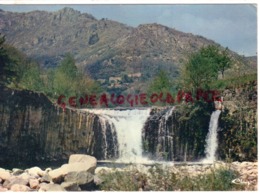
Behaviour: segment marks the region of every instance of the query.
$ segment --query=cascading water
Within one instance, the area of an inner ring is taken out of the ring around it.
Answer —
[[[167,126],[167,122],[169,118],[172,114],[175,107],[171,107],[173,108],[168,109],[166,113],[161,117],[159,124],[158,135],[158,139],[157,152],[163,153],[164,155],[165,156],[159,156],[158,154],[160,153],[157,153],[157,158],[159,159],[161,157],[162,159],[166,159],[168,157],[172,159],[173,157],[173,142],[172,137],[169,132],[169,130]],[[165,154],[167,153],[167,157]]]
[[[99,115],[99,117],[103,118],[110,122],[110,125],[115,127],[116,132],[118,141],[119,161],[123,162],[127,162],[131,161],[132,162],[143,161],[142,152],[142,129],[146,120],[149,117],[151,109],[147,108],[148,109],[139,109],[123,110],[101,109],[84,109],[87,111]]]
[[[218,126],[218,122],[219,116],[221,112],[220,110],[215,110],[211,115],[209,129],[209,131],[206,138],[206,144],[205,148],[206,158],[202,161],[205,162],[211,162],[211,163],[215,161],[216,160],[216,156],[215,156],[217,149],[218,145],[217,134]]]

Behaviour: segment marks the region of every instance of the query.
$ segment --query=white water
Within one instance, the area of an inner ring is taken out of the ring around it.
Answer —
[[[220,110],[215,110],[211,115],[209,129],[209,131],[206,138],[206,145],[205,149],[206,157],[203,161],[203,162],[208,163],[213,163],[215,160],[216,162],[216,153],[218,145],[217,134],[218,126],[218,122],[219,116],[221,112]]]
[[[146,159],[142,157],[142,129],[146,121],[150,114],[151,109],[147,108],[148,109],[139,109],[123,110],[101,109],[83,109],[89,112],[99,115],[102,118],[104,118],[112,124],[114,124],[117,135],[119,155],[118,161],[123,162],[142,162],[146,160]]]
[[[160,144],[162,145],[162,149],[161,152],[166,153],[166,141],[169,145],[168,152],[173,153],[173,145],[172,138],[169,134],[169,129],[167,129],[167,122],[169,118],[172,114],[175,108],[176,107],[172,107],[163,115],[160,121],[159,126],[158,132],[159,136],[158,136]],[[158,146],[160,146],[159,144]]]

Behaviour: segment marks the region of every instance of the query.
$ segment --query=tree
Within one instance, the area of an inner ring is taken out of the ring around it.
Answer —
[[[166,72],[162,70],[159,71],[159,72],[153,80],[150,85],[148,89],[148,92],[151,93],[155,92],[158,93],[166,93],[172,91],[173,87],[171,86],[173,86],[170,79],[169,78]]]
[[[209,89],[209,84],[218,79],[218,73],[221,72],[223,78],[224,76],[224,71],[231,66],[232,62],[231,59],[228,54],[228,49],[221,51],[219,47],[212,45],[209,46],[201,48],[198,52],[191,55],[190,56],[188,61],[184,66],[182,70],[182,77],[181,75],[182,83],[183,87],[184,87],[190,90],[199,89],[199,88],[204,89]]]
[[[50,73],[48,77],[50,80],[49,86],[54,88],[53,89],[54,93],[53,97],[56,97],[60,95],[64,95],[68,97],[74,96],[78,96],[78,97],[86,94],[93,93],[98,94],[101,90],[101,89],[98,83],[91,79],[86,75],[82,72],[84,71],[79,72],[76,66],[75,61],[75,60],[72,55],[68,54],[67,54],[58,67],[54,72],[53,78],[51,74]],[[51,84],[51,79],[53,79],[53,80],[53,84]]]
[[[230,58],[228,53],[229,51],[229,50],[227,47],[226,49],[222,51],[220,56],[219,57],[217,62],[218,64],[218,70],[220,71],[222,75],[222,80],[224,77],[224,71],[232,66],[232,62],[233,63],[231,58]]]
[[[21,80],[20,78],[20,83],[24,88],[35,91],[43,91],[43,82],[41,78],[41,73],[39,65],[35,63],[31,62],[32,63],[27,64],[26,70],[22,75]]]
[[[59,95],[72,96],[76,95],[76,87],[77,83],[75,82],[77,74],[77,68],[75,64],[75,61],[72,55],[68,54],[67,54],[58,67],[55,72],[54,77],[54,82],[53,84],[55,95]]]
[[[12,68],[13,68],[13,64],[9,57],[7,52],[5,48],[5,36],[2,36],[0,33],[0,83],[10,83],[12,79],[15,74]]]

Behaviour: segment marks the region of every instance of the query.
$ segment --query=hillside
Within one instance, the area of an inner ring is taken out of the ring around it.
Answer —
[[[100,81],[106,87],[112,90],[121,91],[128,89],[128,92],[132,92],[144,90],[150,79],[161,69],[166,70],[173,79],[179,76],[179,69],[190,53],[197,51],[201,47],[213,44],[218,46],[218,44],[201,36],[196,36],[189,33],[184,33],[168,27],[157,24],[147,24],[141,25],[135,28],[113,21],[104,18],[99,20],[91,15],[74,10],[70,8],[65,8],[56,12],[35,11],[26,13],[16,13],[0,11],[0,32],[6,36],[6,42],[21,50],[30,57],[36,60],[44,67],[55,67],[66,53],[71,53],[75,57],[78,68],[80,68],[93,78]],[[238,59],[238,54],[231,52],[229,53]],[[257,66],[251,65],[253,70]],[[245,68],[248,72],[252,69]]]

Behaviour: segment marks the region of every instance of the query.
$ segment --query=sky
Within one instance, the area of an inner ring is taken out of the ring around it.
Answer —
[[[147,4],[117,5],[68,5],[2,5],[0,0],[0,9],[17,12],[26,12],[35,10],[56,11],[65,7],[71,7],[83,13],[87,13],[91,14],[98,19],[105,18],[113,20],[135,27],[141,24],[152,23],[158,23],[175,29],[184,32],[203,36],[216,42],[242,55],[249,56],[257,55],[257,7],[252,4],[170,4],[161,4],[152,5]]]

